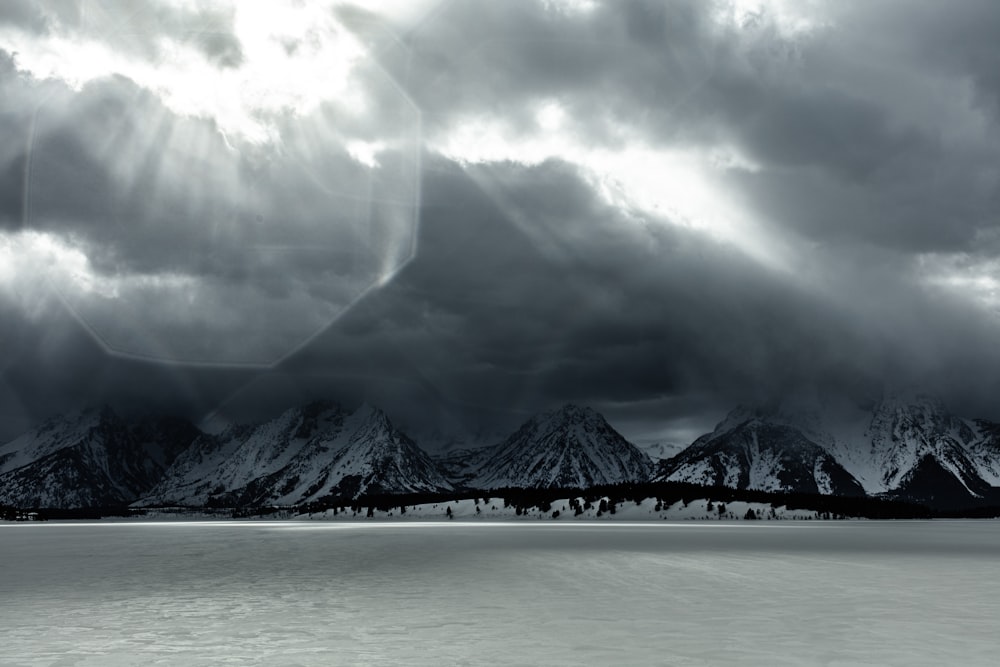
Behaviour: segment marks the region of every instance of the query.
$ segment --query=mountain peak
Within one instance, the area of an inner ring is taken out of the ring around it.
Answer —
[[[875,409],[876,413],[885,413],[892,412],[898,414],[907,414],[924,418],[937,418],[946,416],[948,412],[946,405],[939,397],[924,393],[909,392],[886,394],[878,403]]]
[[[566,403],[548,412],[571,415],[598,414],[592,408],[574,403]]]
[[[778,404],[771,402],[758,404],[739,404],[724,417],[715,427],[713,434],[723,434],[753,421],[781,422],[786,421],[786,417]]]
[[[592,408],[571,403],[567,403],[557,408],[542,412],[536,415],[530,421],[541,423],[552,422],[564,424],[597,421],[604,421],[603,416]]]
[[[86,407],[73,412],[51,416],[36,427],[29,433],[42,434],[49,434],[62,433],[68,436],[75,434],[83,434],[88,430],[104,425],[122,425],[123,421],[111,407],[106,405]]]
[[[497,445],[482,452],[479,468],[471,484],[480,488],[497,488],[505,486],[532,487],[584,487],[600,484],[642,481],[648,479],[652,466],[651,460],[610,426],[601,414],[590,408],[569,404],[556,409],[541,413],[529,419],[513,434]]]
[[[241,429],[230,429],[218,436],[204,437],[170,469],[164,479],[140,504],[144,505],[225,503],[242,504],[269,503],[290,504],[309,501],[332,494],[353,497],[363,493],[399,493],[451,489],[450,484],[429,458],[406,435],[394,428],[383,410],[366,402],[349,413],[333,402],[320,401],[287,411],[273,420]]]
[[[342,407],[338,402],[328,399],[318,399],[309,402],[296,409],[304,415],[314,416],[333,411],[341,411]]]
[[[378,426],[387,429],[392,427],[388,417],[385,412],[375,405],[365,401],[352,413],[352,418],[360,423],[365,423]]]
[[[879,400],[862,404],[844,397],[793,397],[778,404],[742,405],[731,411],[714,429],[660,467],[659,479],[807,492],[888,494],[921,502],[943,503],[941,493],[931,499],[922,481],[949,475],[967,494],[954,493],[953,503],[974,503],[990,494],[983,490],[1000,478],[1000,467],[994,452],[992,424],[964,419],[950,412],[941,399],[925,392],[886,391]]]

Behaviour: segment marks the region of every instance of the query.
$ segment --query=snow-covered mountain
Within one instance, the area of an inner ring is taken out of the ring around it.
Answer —
[[[450,490],[451,485],[434,463],[412,440],[393,426],[381,410],[367,404],[350,413],[334,403],[319,402],[288,410],[273,420],[256,425],[231,427],[219,435],[202,435],[167,471],[162,481],[136,505],[202,505],[293,504],[311,501],[335,493],[352,497],[364,493],[394,493]]]
[[[615,431],[595,410],[570,405],[532,417],[515,432],[492,446],[452,451],[434,460],[377,408],[366,405],[352,411],[326,401],[290,409],[274,419],[257,424],[232,426],[217,434],[203,434],[186,421],[165,418],[128,422],[108,408],[84,411],[51,420],[0,447],[0,503],[25,507],[66,507],[187,505],[198,506],[293,505],[333,496],[350,499],[363,494],[433,492],[467,489],[582,487],[626,482],[677,481],[751,489],[847,495],[876,495],[921,502],[940,509],[1000,504],[1000,424],[954,416],[940,401],[924,396],[889,395],[866,406],[819,406],[801,401],[733,410],[716,428],[676,455],[654,465],[649,456]]]
[[[441,461],[443,467],[463,486],[482,489],[509,487],[587,487],[595,485],[647,481],[653,468],[651,459],[612,428],[600,414],[589,408],[568,405],[559,409],[537,415],[526,422],[513,434],[495,446],[462,452]]]
[[[790,425],[770,421],[764,412],[737,408],[712,433],[702,436],[678,455],[660,462],[654,481],[672,481],[770,491],[787,491],[841,495],[865,495],[860,483],[837,462],[830,453],[804,435],[800,429]]]
[[[892,396],[882,400],[876,407],[863,437],[863,443],[868,444],[867,461],[862,456],[863,466],[856,466],[858,479],[873,493],[885,492],[902,497],[938,505],[961,504],[968,499],[988,501],[996,495],[995,488],[1000,482],[997,472],[1000,466],[994,434],[998,425],[980,420],[963,419],[948,412],[939,400],[927,396],[905,397]],[[849,449],[845,443],[843,457],[848,460]]]
[[[0,503],[23,507],[69,508],[125,505],[151,488],[180,452],[187,448],[199,432],[184,420],[168,418],[147,419],[136,423],[126,422],[108,408],[86,410],[52,419],[0,447]]]
[[[740,407],[730,413],[713,432],[702,437],[678,455],[661,463],[655,479],[716,484],[746,488],[843,494],[862,490],[869,495],[885,495],[942,507],[995,503],[1000,495],[1000,425],[952,415],[938,399],[923,395],[888,395],[866,407],[825,407],[779,404],[751,408]]]

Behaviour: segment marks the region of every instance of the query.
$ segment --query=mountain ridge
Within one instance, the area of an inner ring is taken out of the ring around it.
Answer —
[[[290,506],[332,498],[421,493],[452,493],[503,488],[579,488],[652,482],[682,482],[738,489],[894,499],[948,509],[1000,504],[1000,423],[956,416],[940,401],[927,395],[887,395],[867,405],[828,407],[803,401],[736,406],[714,428],[672,457],[655,462],[591,408],[569,404],[533,415],[510,434],[491,445],[432,456],[372,404],[350,409],[332,401],[316,401],[288,409],[275,418],[252,424],[234,424],[216,433],[203,433],[184,420],[163,417],[128,421],[106,406],[55,417],[0,446],[0,504],[18,506],[82,507],[104,505],[219,507]]]
[[[887,394],[871,406],[826,411],[821,405],[791,406],[775,403],[736,407],[709,433],[702,436],[679,454],[660,463],[653,479],[724,484],[728,486],[808,492],[836,479],[837,489],[830,487],[831,493],[854,494],[859,487],[866,495],[890,497],[940,506],[962,506],[1000,502],[1000,426],[984,420],[965,419],[952,414],[939,399],[923,394],[911,395]],[[791,473],[790,466],[800,472],[800,479],[780,482],[781,475]],[[756,467],[763,482],[749,481],[750,469]],[[814,469],[811,481],[803,472],[811,460]],[[929,480],[937,479],[938,490]]]
[[[197,429],[188,422],[167,417],[147,418],[130,424],[106,407],[85,410],[50,419],[0,447],[0,503],[18,506],[79,507],[123,504],[152,487],[172,460],[196,438]]]

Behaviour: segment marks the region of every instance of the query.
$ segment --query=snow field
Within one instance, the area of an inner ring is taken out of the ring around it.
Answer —
[[[1000,552],[1000,521],[873,522],[496,522],[258,522],[80,523],[0,526],[0,560],[9,576],[0,578],[0,663],[5,667],[240,666],[303,667],[338,665],[503,665],[616,665],[765,665],[797,667],[995,665],[1000,643],[995,629],[1000,610],[1000,580],[996,576],[996,554]]]

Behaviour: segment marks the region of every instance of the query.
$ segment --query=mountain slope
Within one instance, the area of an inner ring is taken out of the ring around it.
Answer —
[[[939,400],[923,395],[906,396],[890,394],[866,408],[776,404],[733,410],[713,432],[701,437],[679,455],[661,464],[656,479],[721,484],[736,487],[812,491],[814,485],[821,493],[856,494],[859,486],[868,495],[882,495],[944,508],[957,508],[1000,502],[1000,426],[981,420],[968,420],[951,414]]]
[[[558,410],[542,413],[529,420],[504,441],[495,446],[462,454],[463,460],[450,459],[444,462],[454,474],[466,471],[459,478],[468,487],[485,489],[507,487],[586,487],[594,485],[647,481],[652,470],[652,462],[647,455],[630,443],[609,425],[600,414],[589,408],[567,405]]]
[[[654,480],[727,486],[732,488],[857,496],[865,494],[859,482],[837,462],[829,452],[808,438],[798,429],[785,424],[769,422],[763,413],[737,408],[713,432],[701,437],[679,454],[660,463]]]
[[[351,413],[334,404],[321,402],[289,410],[273,420],[256,425],[234,427],[217,436],[203,436],[169,468],[163,480],[138,505],[215,505],[292,504],[310,501],[331,494],[383,493],[448,490],[452,487],[430,458],[406,436],[395,428],[379,409],[366,405]]]
[[[432,459],[408,437],[393,426],[385,414],[375,407],[364,405],[344,420],[341,428],[320,434],[282,469],[260,479],[245,489],[237,489],[232,497],[236,502],[290,504],[306,502],[333,495],[351,498],[364,494],[376,494],[450,491],[453,487]]]
[[[990,456],[988,441],[992,424],[959,418],[949,412],[940,401],[926,396],[905,398],[893,396],[882,400],[875,409],[864,439],[870,443],[869,453],[872,469],[876,474],[874,488],[895,497],[920,502],[927,502],[939,507],[957,506],[993,502],[996,493],[987,479],[996,479],[994,472],[999,459]]]
[[[254,425],[234,425],[218,435],[205,434],[199,437],[188,450],[178,457],[163,478],[139,504],[144,505],[183,505],[202,506],[210,503],[213,498],[244,488],[258,479],[272,474],[288,465],[292,458],[300,455],[310,440],[319,434],[338,430],[347,414],[336,404],[318,402],[288,410],[272,420]]]
[[[152,487],[177,455],[191,443],[198,431],[184,420],[166,418],[145,420],[133,425],[126,422],[109,409],[98,410],[88,410],[51,420],[0,447],[0,503],[24,507],[43,507],[58,508],[107,506],[127,504]]]

